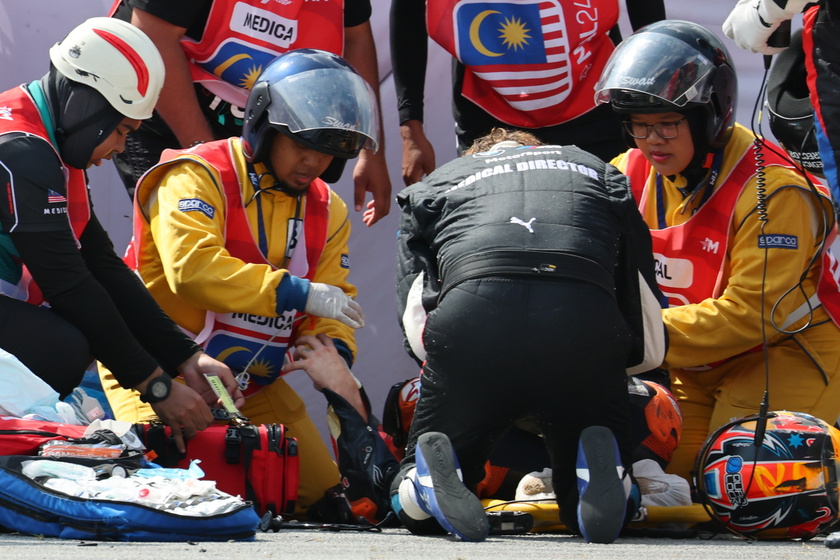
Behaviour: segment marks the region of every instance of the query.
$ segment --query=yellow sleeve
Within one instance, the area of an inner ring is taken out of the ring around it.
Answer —
[[[355,298],[357,294],[357,289],[349,280],[350,269],[348,243],[351,231],[348,211],[345,203],[335,192],[331,192],[329,212],[328,238],[314,274],[311,281],[338,286],[349,296]],[[302,324],[298,335],[314,335],[320,333],[325,334],[331,338],[337,338],[346,342],[355,358],[357,350],[355,340],[354,329],[336,320],[310,316]]]
[[[629,151],[625,151],[624,153],[620,154],[612,159],[609,163],[619,169],[623,174],[625,170],[627,163],[627,159]]]
[[[730,232],[728,252],[724,269],[725,287],[720,297],[707,299],[698,303],[663,310],[663,316],[671,340],[664,367],[691,367],[726,359],[751,349],[762,343],[762,313],[767,340],[771,342],[785,336],[774,327],[770,315],[780,327],[790,313],[805,302],[805,298],[814,294],[820,268],[818,260],[809,270],[801,290],[796,287],[814,257],[821,234],[813,225],[820,211],[815,195],[801,188],[781,188],[801,183],[781,169],[770,167],[767,171],[770,196],[766,200],[768,218],[763,234],[785,236],[788,241],[796,239],[796,248],[774,247],[766,250],[758,245],[763,223],[758,219],[755,178],[748,184],[739,198]],[[804,318],[790,328],[804,323]]]
[[[274,269],[266,264],[247,263],[230,255],[224,245],[224,227],[225,211],[223,195],[215,185],[220,183],[217,176],[215,183],[209,170],[196,163],[187,161],[174,166],[159,181],[150,211],[150,230],[154,238],[169,287],[179,297],[197,307],[217,312],[239,312],[271,317],[276,316],[277,288],[287,271]],[[188,206],[194,210],[181,211],[181,201],[191,201]]]

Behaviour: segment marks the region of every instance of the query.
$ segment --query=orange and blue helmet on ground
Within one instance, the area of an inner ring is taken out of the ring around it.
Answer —
[[[765,418],[755,415],[733,421],[716,430],[706,441],[698,456],[694,481],[699,498],[713,517],[732,532],[758,539],[810,539],[834,525],[840,515],[837,487],[838,476],[836,456],[840,445],[840,431],[819,418],[800,412],[779,411],[767,413]]]
[[[633,462],[645,459],[653,459],[664,469],[670,462],[680,440],[682,425],[682,416],[676,399],[666,387],[655,382],[630,376],[628,380],[628,393],[631,404],[630,415],[630,429],[633,449],[632,456]]]

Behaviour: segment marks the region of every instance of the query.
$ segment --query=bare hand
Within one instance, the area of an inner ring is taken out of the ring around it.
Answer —
[[[237,408],[244,406],[245,400],[238,383],[227,365],[211,357],[203,352],[197,352],[177,368],[188,386],[198,393],[209,407],[214,407],[220,404],[219,399],[206,379],[205,374],[215,375],[220,378]]]
[[[425,135],[422,122],[414,120],[405,122],[400,128],[402,139],[402,177],[406,186],[413,184],[420,181],[435,169],[435,155],[434,148]]]
[[[162,401],[151,405],[156,414],[163,423],[171,428],[172,435],[178,450],[182,453],[186,453],[185,438],[189,439],[195,436],[197,432],[206,429],[214,420],[209,408],[203,398],[195,391],[181,383],[173,382],[170,395]]]
[[[384,151],[381,149],[375,155],[369,150],[363,150],[353,171],[354,185],[354,205],[356,212],[361,211],[365,203],[365,196],[367,192],[371,192],[373,199],[367,205],[367,209],[363,215],[363,223],[369,227],[390,213],[391,197],[391,184],[384,156]]]
[[[363,418],[367,420],[367,412],[363,403],[357,382],[355,378],[350,371],[345,361],[338,352],[332,340],[326,335],[321,333],[316,336],[308,335],[301,336],[295,342],[295,348],[293,354],[293,361],[286,363],[282,368],[282,374],[297,370],[304,370],[311,379],[316,389],[320,391],[328,389],[339,395],[349,402]]]

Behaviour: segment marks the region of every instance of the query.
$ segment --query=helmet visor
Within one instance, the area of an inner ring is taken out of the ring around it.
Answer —
[[[616,90],[631,91],[647,95],[679,107],[684,107],[689,103],[707,103],[710,99],[712,88],[706,86],[715,64],[685,42],[669,35],[658,33],[643,33],[631,36],[612,53],[596,87],[595,100],[597,104],[610,103]]]
[[[285,125],[292,134],[320,130],[335,130],[357,133],[358,143],[355,149],[369,148],[376,150],[378,146],[379,122],[376,99],[373,90],[361,76],[341,69],[325,68],[311,70],[290,76],[272,84],[270,91],[269,121],[275,125]]]

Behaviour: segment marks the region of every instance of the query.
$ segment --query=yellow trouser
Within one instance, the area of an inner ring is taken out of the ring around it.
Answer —
[[[269,386],[248,398],[241,412],[255,424],[282,423],[286,428],[289,436],[297,438],[300,461],[300,482],[296,513],[301,513],[323,496],[325,491],[340,482],[339,471],[317,428],[307,414],[304,402],[284,380],[278,379]],[[102,385],[116,419],[133,423],[146,422],[156,417],[150,404],[141,402],[137,391],[122,389],[109,370],[100,363],[98,367]]]
[[[742,355],[708,371],[671,370],[672,390],[679,403],[683,418],[682,435],[667,472],[682,476],[690,481],[697,457],[706,439],[713,431],[734,419],[757,413],[765,392],[765,368],[764,353],[759,351]],[[800,334],[768,349],[769,377],[769,410],[785,410],[811,414],[834,426],[840,412],[840,337],[836,326],[829,322],[811,328]],[[815,362],[820,366],[828,381],[816,367]]]

